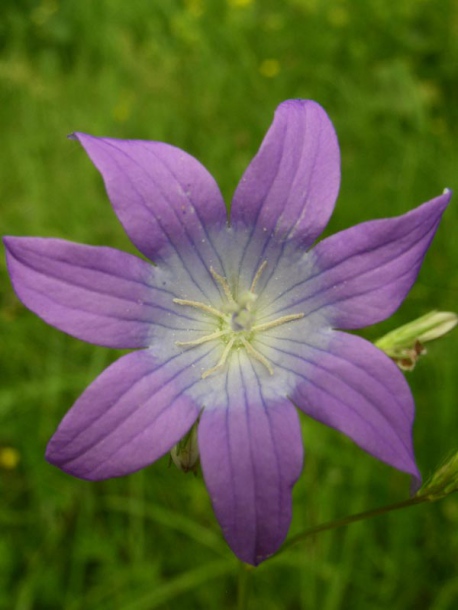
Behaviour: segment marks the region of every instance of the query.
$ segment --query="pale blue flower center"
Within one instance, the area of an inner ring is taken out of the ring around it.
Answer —
[[[243,349],[250,358],[262,364],[271,376],[275,373],[270,361],[257,349],[253,345],[254,338],[261,333],[271,329],[303,318],[305,313],[297,313],[283,316],[261,323],[256,324],[256,303],[258,296],[256,292],[258,283],[267,265],[265,260],[260,266],[255,275],[250,287],[236,295],[230,286],[226,278],[217,273],[214,269],[210,267],[210,272],[215,282],[224,293],[224,301],[218,309],[204,302],[175,298],[173,303],[198,310],[214,322],[214,331],[188,341],[175,341],[176,345],[186,349],[196,347],[205,343],[218,341],[222,344],[222,351],[219,360],[211,367],[202,373],[203,379],[224,369],[229,360],[232,351]]]

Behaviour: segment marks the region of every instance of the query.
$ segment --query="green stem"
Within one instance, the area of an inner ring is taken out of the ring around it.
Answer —
[[[251,578],[251,574],[253,570],[251,567],[243,563],[240,563],[240,566],[238,578],[238,595],[237,610],[247,610],[248,606],[248,601],[250,592]]]
[[[293,537],[284,544],[280,552],[281,552],[313,535],[321,532],[335,529],[346,526],[352,523],[372,518],[383,514],[429,501],[429,498],[425,496],[413,496],[415,497],[386,506],[366,511],[353,515],[348,516],[341,519],[328,522],[310,528]]]

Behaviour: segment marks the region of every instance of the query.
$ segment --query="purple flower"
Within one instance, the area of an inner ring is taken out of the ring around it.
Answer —
[[[402,374],[389,358],[362,338],[341,331],[377,323],[395,312],[411,287],[449,199],[449,191],[403,216],[364,223],[331,236],[310,249],[330,218],[339,188],[339,149],[333,126],[322,108],[312,101],[295,100],[282,103],[259,151],[247,169],[235,193],[229,223],[219,188],[205,169],[190,155],[165,143],[98,138],[82,134],[75,135],[103,177],[113,208],[135,246],[158,266],[112,248],[86,246],[56,239],[5,237],[9,270],[16,293],[24,304],[50,324],[82,340],[114,348],[143,348],[120,358],[94,381],[64,418],[48,446],[46,459],[74,476],[94,480],[126,475],[150,464],[170,450],[199,418],[198,437],[203,473],[219,523],[232,550],[243,561],[257,565],[276,551],[286,536],[291,516],[291,490],[302,469],[303,450],[297,407],[310,416],[341,431],[371,455],[419,479],[412,446],[413,399]]]

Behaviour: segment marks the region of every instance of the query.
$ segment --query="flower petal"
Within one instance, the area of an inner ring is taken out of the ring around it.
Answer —
[[[366,451],[381,460],[420,479],[414,456],[412,441],[412,428],[414,416],[414,404],[408,385],[398,367],[382,352],[362,338],[337,331],[330,330],[310,337],[305,340],[290,338],[282,342],[277,340],[277,364],[296,375],[298,384],[290,399],[308,415],[344,433]]]
[[[185,245],[191,250],[197,244],[207,239],[207,228],[211,226],[223,227],[226,222],[226,209],[219,189],[211,175],[196,159],[179,149],[165,143],[134,140],[121,140],[95,137],[77,132],[73,137],[80,142],[103,177],[107,191],[116,213],[130,238],[139,250],[153,261],[164,256],[163,249],[171,245],[179,249]]]
[[[273,123],[264,139],[258,152],[243,176],[235,193],[231,210],[231,222],[235,225],[242,221],[245,225],[252,225],[279,238],[295,238],[305,247],[309,247],[324,229],[332,213],[340,184],[340,157],[337,139],[333,126],[324,110],[315,102],[307,100],[290,100],[281,104],[277,109]]]
[[[115,348],[134,348],[148,345],[151,322],[157,317],[160,298],[157,291],[151,285],[152,277],[155,270],[151,265],[134,256],[107,247],[92,247],[57,239],[5,237],[4,241],[6,246],[9,272],[17,295],[26,306],[50,324],[80,339],[93,343]]]
[[[203,411],[198,431],[199,446],[204,477],[211,496],[215,512],[226,539],[233,551],[242,561],[255,565],[266,559],[278,549],[286,536],[291,518],[291,490],[300,473],[303,459],[303,452],[299,421],[295,408],[288,400],[272,402],[265,399],[257,383],[248,383],[246,366],[239,366],[234,355],[231,364],[224,398],[225,404],[219,404]]]
[[[187,432],[198,417],[199,409],[191,399],[182,393],[184,384],[191,385],[188,367],[180,368],[177,363],[171,362],[158,366],[147,350],[125,355],[103,372],[89,387],[66,415],[49,443],[46,456],[48,461],[70,474],[84,479],[97,480],[126,475],[147,466],[170,450]]]
[[[366,222],[336,234],[322,241],[313,250],[315,274],[300,287],[305,299],[301,297],[297,303],[308,301],[307,311],[313,311],[319,309],[332,326],[344,329],[360,328],[383,320],[391,315],[400,305],[415,281],[424,257],[452,194],[448,192],[399,217]]]

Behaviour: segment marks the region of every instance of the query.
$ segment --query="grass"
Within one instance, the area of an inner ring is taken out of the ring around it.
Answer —
[[[217,178],[227,202],[268,126],[277,103],[291,97],[311,97],[324,105],[335,123],[342,150],[343,183],[337,208],[327,234],[370,218],[399,214],[440,193],[445,186],[457,190],[458,48],[458,8],[449,0],[399,0],[395,4],[374,0],[169,0],[159,3],[113,0],[3,0],[0,10],[0,219],[2,234],[55,236],[135,252],[108,205],[99,176],[78,146],[64,137],[74,130],[109,136],[163,140],[183,148],[199,158]],[[45,463],[43,455],[46,443],[64,413],[89,382],[120,354],[81,343],[48,327],[22,307],[12,293],[3,259],[0,263],[0,374],[0,449],[11,448],[20,459],[16,465],[0,461],[0,608],[7,610],[149,610],[153,608],[235,608],[239,567],[221,538],[202,480],[169,468],[167,458],[131,477],[94,484],[70,478]],[[252,574],[251,606],[269,609],[450,610],[457,606],[458,503],[453,496],[434,506],[422,506],[321,535],[265,563]],[[366,456],[343,437],[303,417],[308,462],[294,493],[294,517],[290,535],[320,522],[401,499],[409,489],[406,477]],[[415,435],[418,461],[425,476],[456,446],[457,341],[454,333],[433,346],[409,378],[418,405]],[[451,206],[428,255],[418,281],[407,300],[391,320],[364,332],[371,338],[432,309],[455,310],[458,292],[457,206]]]

